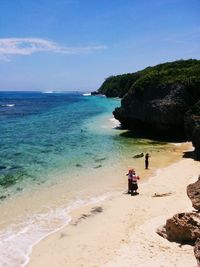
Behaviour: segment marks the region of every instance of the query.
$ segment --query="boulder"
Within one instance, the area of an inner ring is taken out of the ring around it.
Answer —
[[[196,213],[180,213],[175,215],[171,218],[166,221],[166,224],[162,230],[161,232],[160,229],[157,233],[171,241],[177,242],[185,244],[194,244],[198,237],[199,239],[200,237],[200,215]]]
[[[144,153],[139,153],[141,154],[137,154],[132,157],[134,158],[140,158],[144,156]]]
[[[101,94],[97,91],[93,91],[92,90],[91,95],[98,95]]]
[[[190,199],[192,203],[192,205],[196,210],[200,211],[200,175],[198,181],[192,184],[189,184],[187,187],[187,194]]]
[[[195,244],[194,249],[194,254],[197,260],[198,267],[200,267],[200,238],[198,238]]]

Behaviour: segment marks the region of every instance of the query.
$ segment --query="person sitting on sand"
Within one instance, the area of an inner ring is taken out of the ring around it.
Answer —
[[[136,175],[135,171],[133,169],[132,178],[131,193],[131,195],[137,194],[138,187],[137,180],[141,179],[140,178],[140,177]]]

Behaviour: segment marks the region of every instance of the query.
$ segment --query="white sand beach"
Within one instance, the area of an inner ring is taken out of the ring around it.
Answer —
[[[71,213],[71,221],[69,225],[44,239],[34,247],[27,266],[36,267],[52,266],[55,267],[67,266],[74,267],[93,267],[102,266],[111,267],[146,266],[167,267],[175,266],[179,267],[186,266],[191,266],[193,267],[197,265],[193,252],[193,247],[187,245],[181,246],[176,243],[172,243],[162,238],[156,233],[156,229],[164,224],[167,219],[177,213],[192,210],[191,202],[187,196],[186,192],[186,188],[188,184],[196,181],[200,171],[200,163],[191,159],[179,157],[179,160],[167,167],[158,170],[157,173],[146,182],[140,180],[139,185],[139,194],[135,196],[126,195],[126,190],[114,192],[107,198],[101,202],[77,209]],[[155,194],[168,194],[161,197],[155,197]]]

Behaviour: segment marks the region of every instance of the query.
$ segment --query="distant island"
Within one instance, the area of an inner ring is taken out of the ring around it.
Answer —
[[[118,97],[122,98],[121,107],[115,109],[113,113],[115,118],[120,121],[122,127],[132,130],[140,129],[144,132],[165,137],[172,139],[176,136],[191,140],[195,149],[195,153],[196,159],[200,160],[200,60],[192,59],[187,60],[181,60],[169,62],[146,68],[137,72],[108,77],[97,91],[96,94],[103,94],[109,97]]]

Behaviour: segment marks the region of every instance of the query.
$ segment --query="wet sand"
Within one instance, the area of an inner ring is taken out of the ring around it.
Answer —
[[[103,200],[75,209],[70,214],[71,220],[69,224],[60,230],[44,239],[35,246],[30,257],[30,261],[27,266],[59,266],[71,266],[75,267],[82,266],[96,266],[117,267],[128,266],[196,266],[196,261],[193,255],[193,248],[187,245],[181,246],[175,243],[171,243],[156,234],[156,229],[164,224],[166,219],[179,212],[192,211],[192,205],[186,194],[186,186],[190,183],[196,181],[199,174],[199,163],[188,158],[182,158],[181,151],[188,149],[188,143],[178,151],[177,162],[158,170],[153,176],[145,180],[140,180],[139,187],[139,194],[135,196],[126,195],[126,184],[124,180],[124,190],[115,190]],[[163,197],[155,197],[155,194],[160,195],[164,194]]]

